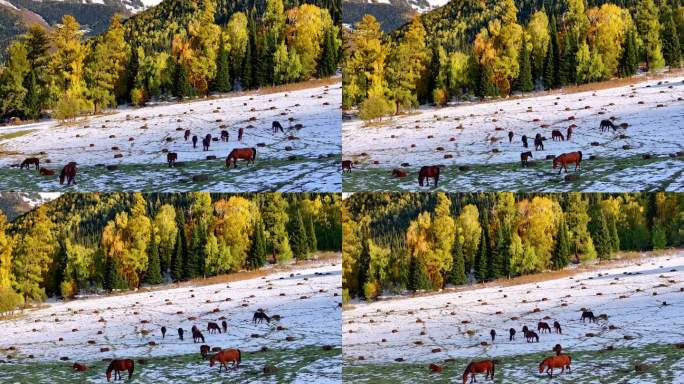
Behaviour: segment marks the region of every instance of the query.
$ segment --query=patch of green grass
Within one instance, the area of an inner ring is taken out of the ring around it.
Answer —
[[[5,140],[12,139],[26,135],[34,132],[38,130],[36,129],[28,129],[26,130],[17,131],[9,133],[1,134],[0,135],[0,140]]]
[[[143,365],[135,358],[135,371],[131,382],[155,384],[164,383],[218,383],[293,382],[297,377],[318,377],[341,382],[341,370],[337,367],[341,366],[341,348],[325,351],[319,346],[308,346],[297,349],[268,350],[267,352],[254,352],[242,351],[242,362],[239,369],[219,373],[218,365],[210,368],[208,360],[203,360],[199,353],[193,354],[147,358]],[[105,372],[109,362],[101,361],[87,363],[88,368],[87,372],[75,372],[71,369],[73,361],[51,363],[25,362],[14,364],[2,364],[0,371],[0,383],[29,383],[70,384],[78,382],[100,383],[106,381]],[[274,365],[277,369],[276,373],[267,374],[262,371],[266,363]],[[125,372],[121,374],[125,379],[129,373]]]
[[[552,352],[499,357],[495,370],[495,383],[612,383],[643,382],[663,384],[674,382],[674,378],[681,378],[684,373],[684,349],[679,349],[672,345],[652,344],[635,348],[617,348],[611,351],[568,351],[572,358],[572,373],[559,375],[560,370],[554,370],[554,378],[550,379],[546,374],[538,374],[538,364],[545,358],[551,356]],[[434,361],[445,369],[440,373],[432,373],[428,367],[428,363],[417,363],[405,362],[380,365],[353,365],[346,361],[343,371],[344,382],[388,384],[393,383],[424,383],[428,384],[460,382],[466,365],[473,360],[485,359],[487,357],[479,357],[475,359],[452,359],[446,362]],[[646,363],[650,367],[644,372],[636,372],[635,367],[637,363]],[[478,375],[478,380],[484,380],[484,375]]]

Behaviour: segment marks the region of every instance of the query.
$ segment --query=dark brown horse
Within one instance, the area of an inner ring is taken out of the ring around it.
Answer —
[[[553,368],[561,368],[561,375],[567,367],[568,373],[572,372],[570,366],[571,362],[571,357],[568,355],[557,355],[544,359],[539,365],[539,373],[543,373],[545,369],[547,374],[551,377],[553,377]]]
[[[218,331],[219,335],[221,333],[221,329],[217,323],[213,322],[208,322],[207,331],[209,331],[210,334],[214,333],[214,331]]]
[[[543,138],[541,134],[537,133],[534,139],[535,150],[544,150]]]
[[[566,140],[571,140],[571,137],[573,132],[573,128],[574,127],[570,126],[567,129],[566,136]]]
[[[186,129],[184,133],[184,140],[187,141],[191,134],[191,131],[188,129]]]
[[[468,380],[469,375],[471,379],[471,384],[476,382],[475,374],[481,373],[485,373],[485,379],[489,379],[494,380],[495,360],[482,360],[484,361],[471,362],[466,368],[463,374],[463,384],[466,384]]]
[[[205,339],[201,331],[197,330],[193,330],[192,335],[193,333],[193,342],[196,343],[200,341],[200,339],[203,344],[205,341]]]
[[[528,140],[526,135],[522,135],[522,140],[523,146],[524,148],[528,148]]]
[[[39,168],[39,164],[40,162],[38,158],[32,157],[31,158],[27,158],[21,163],[20,168],[21,169],[25,169],[23,168],[30,169],[30,165],[35,165],[35,169],[38,170]]]
[[[422,166],[419,172],[418,178],[419,186],[423,187],[424,183],[429,186],[429,180],[426,179],[432,178],[434,181],[434,187],[436,187],[438,183],[440,171],[440,166]]]
[[[390,174],[394,177],[399,178],[403,178],[408,176],[408,173],[404,171],[397,169],[393,169],[392,173]]]
[[[51,176],[55,175],[55,171],[47,168],[43,168],[41,167],[39,171],[40,174],[44,176]]]
[[[221,137],[220,135],[221,141],[228,142],[229,140],[229,132],[225,130],[222,130],[221,133]]]
[[[526,167],[530,164],[528,164],[528,159],[533,157],[531,150],[520,154],[521,164],[522,167]]]
[[[342,160],[341,166],[342,172],[343,173],[348,172],[346,173],[351,173],[353,166],[353,161],[351,160]]]
[[[222,321],[222,325],[223,331],[225,334],[227,331],[228,325],[226,321],[224,321],[226,320]]]
[[[265,320],[266,322],[270,324],[270,322],[271,318],[265,313],[260,310],[255,312],[253,318],[253,322],[254,324],[261,323]]]
[[[175,166],[176,160],[177,162],[178,157],[177,153],[170,152],[168,153],[167,154],[167,162],[169,167]]]
[[[603,120],[601,120],[600,124],[600,128],[601,132],[608,131],[612,128],[614,132],[615,131],[617,130],[617,126],[613,124],[611,120],[607,119]]]
[[[595,316],[592,311],[586,311],[586,310],[582,312],[581,320],[583,323],[588,319],[590,323],[592,322],[596,323],[599,321],[598,320]]]
[[[539,342],[539,337],[537,333],[533,331],[529,331],[529,329],[525,334],[526,341],[529,343],[534,341]]]
[[[162,337],[165,338],[165,335],[167,330],[165,326],[162,326],[161,329]]]
[[[88,367],[84,364],[78,363],[77,362],[73,364],[72,369],[75,371],[83,372],[87,371]]]
[[[495,341],[496,333],[497,332],[493,329],[491,330],[490,331],[490,335],[492,343]]]
[[[206,359],[207,358],[211,348],[209,345],[208,345],[205,344],[200,346],[200,353],[202,357]]]
[[[178,328],[177,332],[178,332],[179,337],[181,341],[185,338],[183,336],[184,334],[184,330],[182,328]]]
[[[509,142],[510,144],[512,141],[512,137],[513,139],[514,133],[511,131],[510,130],[508,134]]]
[[[281,124],[277,121],[273,121],[272,124],[272,129],[273,133],[277,133],[278,131],[279,130],[284,133],[284,130]]]
[[[552,140],[554,141],[558,140],[560,141],[564,141],[565,139],[563,135],[560,131],[561,130],[552,130]]]
[[[553,347],[552,351],[556,353],[557,356],[561,354],[562,352],[562,346],[560,344],[557,344]]]
[[[208,151],[209,149],[212,137],[211,134],[207,134],[203,140],[202,139],[203,147],[203,151]]]
[[[238,129],[238,141],[241,142],[243,138],[244,131],[244,127],[243,129],[242,127]]]
[[[257,153],[256,148],[234,148],[229,154],[226,159],[226,167],[230,167],[231,160],[232,160],[234,168],[237,167],[237,160],[239,159],[246,160],[248,164],[250,163],[254,163]]]
[[[561,334],[562,334],[562,329],[560,323],[558,321],[554,321],[553,326],[556,333]]]
[[[220,367],[219,372],[224,368],[228,371],[227,362],[232,362],[232,368],[237,369],[241,361],[241,353],[239,349],[225,349],[220,351],[214,355],[210,359],[210,367],[213,367],[217,361],[220,363]]]
[[[195,135],[194,134],[192,138],[193,148],[197,148],[196,147],[198,141],[198,137]]]
[[[551,329],[548,323],[539,321],[541,322],[538,322],[538,330],[540,333],[544,333],[544,331],[547,331],[549,333],[551,333]]]
[[[564,168],[567,174],[567,164],[575,163],[575,171],[581,169],[582,153],[580,150],[575,152],[571,152],[562,154],[554,158],[553,163],[553,170],[560,164],[559,175]]]
[[[77,170],[77,166],[76,162],[71,162],[64,166],[62,170],[59,178],[60,180],[60,184],[63,184],[66,178],[67,186],[72,184],[76,184],[75,179],[76,174]]]
[[[509,341],[513,341],[515,338],[516,330],[514,328],[510,328],[509,331]]]
[[[113,359],[109,365],[106,372],[107,381],[109,382],[111,378],[112,371],[114,371],[114,380],[121,379],[121,375],[120,372],[124,371],[128,371],[129,374],[128,379],[131,380],[134,370],[134,361],[130,359]]]

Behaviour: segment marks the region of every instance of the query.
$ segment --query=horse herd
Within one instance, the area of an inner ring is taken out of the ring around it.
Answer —
[[[228,371],[228,363],[231,363],[231,369],[237,369],[242,361],[242,352],[236,348],[230,348],[212,347],[206,344],[204,335],[196,325],[193,325],[191,329],[193,339],[193,343],[203,343],[200,347],[200,356],[204,359],[209,359],[209,367],[213,367],[218,363],[220,373],[224,369]],[[105,373],[108,382],[114,373],[114,380],[122,379],[121,373],[127,371],[129,381],[132,377],[135,369],[135,363],[133,359],[113,359],[108,366]],[[228,324],[224,319],[220,325],[215,322],[208,322],[206,331],[211,334],[228,332]],[[258,309],[254,314],[252,320],[252,324],[260,324],[264,322],[270,324],[273,317],[267,315],[262,309]],[[77,372],[86,372],[88,368],[86,364],[77,362],[73,364],[72,369]],[[178,328],[177,333],[180,340],[183,341],[185,332],[183,328]],[[160,329],[163,339],[164,339],[168,329],[163,325]]]
[[[556,355],[543,359],[538,368],[540,374],[545,372],[549,377],[553,377],[553,369],[561,369],[561,375],[567,370],[569,374],[572,371],[570,365],[572,360],[570,355],[562,353],[562,345],[556,344],[552,350]],[[476,375],[484,373],[486,379],[494,380],[494,370],[499,361],[494,359],[483,360],[470,362],[464,371],[463,376],[463,384],[467,383],[469,377],[472,383],[476,382]],[[526,325],[522,327],[522,332],[527,343],[539,342],[539,334],[548,333],[552,333],[551,327],[547,322],[539,321],[537,325],[537,332],[527,327]],[[607,315],[603,315],[595,316],[593,312],[586,309],[582,309],[581,322],[597,323],[599,319],[607,319]],[[562,334],[562,326],[558,321],[554,321],[552,326],[555,333]],[[429,364],[429,369],[434,372],[440,372],[444,369],[435,363]],[[517,332],[514,328],[509,328],[509,341],[514,341]],[[493,328],[490,332],[491,341],[494,343],[496,336],[496,332]]]
[[[575,164],[574,172],[581,170],[581,164],[583,157],[582,151],[575,151],[573,152],[564,153],[553,157],[552,167],[554,170],[559,168],[558,175],[564,170],[568,172],[567,165]],[[422,166],[418,173],[418,182],[419,186],[429,185],[429,179],[433,179],[433,186],[436,187],[440,177],[440,169],[446,167],[443,165],[434,165],[430,166]],[[573,129],[577,127],[573,124],[567,128],[565,137],[561,131],[556,129],[552,130],[552,141],[563,141],[572,139]],[[602,132],[610,130],[612,128],[614,132],[619,128],[626,128],[626,124],[616,125],[609,119],[601,120],[599,128]],[[530,166],[529,159],[533,157],[533,151],[525,151],[520,154],[521,167],[525,168]],[[541,133],[537,133],[534,138],[534,143],[535,151],[544,151],[544,138]],[[355,163],[351,160],[343,160],[341,164],[342,173],[351,173]],[[408,176],[408,172],[398,169],[393,169],[391,173],[391,177],[403,178]],[[524,148],[528,148],[528,136],[522,135],[521,140]],[[508,135],[509,143],[513,143],[514,131],[509,131]]]
[[[249,164],[254,164],[256,159],[257,151],[255,147],[246,147],[242,148],[236,148],[231,151],[226,158],[225,163],[226,167],[230,168],[231,163],[236,169],[238,160],[244,160]],[[66,181],[68,186],[72,184],[76,184],[77,162],[70,162],[62,168],[59,178],[61,185]],[[28,157],[20,165],[20,169],[29,169],[33,166],[44,176],[55,176],[55,171],[44,167],[40,167],[40,159],[36,157]],[[174,152],[167,152],[166,160],[169,167],[175,167],[179,157],[178,153]],[[184,141],[191,140],[193,148],[197,148],[198,136],[192,134],[190,130],[186,129],[184,133]],[[211,134],[208,134],[202,139],[203,151],[208,151],[212,141],[218,141],[220,138],[213,138]],[[273,121],[271,127],[272,133],[285,132],[283,126],[277,121]],[[230,133],[226,130],[222,130],[220,136],[221,142],[229,142]],[[244,128],[238,128],[238,142],[242,142],[244,135]]]

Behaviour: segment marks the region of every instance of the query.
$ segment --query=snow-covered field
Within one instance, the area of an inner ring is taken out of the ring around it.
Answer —
[[[207,361],[199,356],[199,344],[193,343],[190,327],[197,325],[202,331],[208,345],[226,348],[239,348],[243,353],[243,367],[227,376],[239,382],[250,382],[268,362],[275,365],[288,381],[305,382],[307,377],[319,376],[319,382],[337,382],[341,381],[340,276],[340,259],[286,272],[275,272],[260,278],[203,286],[193,286],[79,300],[63,303],[51,302],[47,308],[28,312],[13,320],[1,321],[0,355],[10,363],[0,365],[0,383],[29,378],[16,373],[34,364],[41,364],[52,369],[55,377],[63,377],[66,383],[79,377],[67,372],[75,360],[92,366],[92,382],[104,382],[105,358],[129,358],[150,360],[148,365],[138,365],[139,382],[153,382],[154,378],[170,382],[194,382],[188,378],[210,380],[218,374],[218,367],[210,369]],[[261,307],[270,316],[281,315],[281,320],[256,325],[251,322],[254,312]],[[228,323],[228,333],[210,334],[206,329],[208,320],[220,323],[223,316]],[[179,340],[177,328],[185,329],[184,341]],[[166,337],[162,339],[161,326],[167,327]],[[334,349],[325,351],[323,345],[330,345]],[[262,347],[268,347],[269,352],[260,352]],[[61,357],[68,357],[69,361],[61,362]],[[38,380],[47,379],[38,375]]]
[[[85,118],[75,123],[61,125],[54,120],[27,125],[0,127],[0,188],[4,190],[41,191],[71,190],[90,191],[146,190],[163,191],[213,190],[230,191],[298,190],[303,191],[338,191],[341,187],[341,177],[338,170],[341,148],[340,125],[341,83],[334,81],[327,85],[321,82],[308,88],[274,93],[254,93],[182,103],[162,103],[138,109],[120,109],[111,114]],[[239,161],[237,169],[225,167],[225,158],[233,148],[255,147],[257,151],[255,166]],[[72,160],[78,163],[77,185],[68,188],[59,184],[57,176],[64,165]],[[21,170],[15,167],[28,157],[40,157],[41,166],[56,171],[56,176],[42,176],[35,170]],[[211,141],[210,151],[203,151],[201,139],[208,133],[217,139],[223,129],[229,132],[229,142]],[[176,152],[182,165],[172,169],[166,165],[166,152]],[[184,141],[184,133],[188,129],[199,138],[197,148],[193,148],[191,140]],[[286,131],[273,134],[271,128],[272,121],[279,121]],[[237,141],[239,128],[245,128],[242,142]],[[208,176],[208,181],[192,180],[197,175]],[[117,169],[106,169],[113,164]]]
[[[460,376],[468,360],[494,357],[500,360],[499,376],[506,382],[517,383],[547,380],[535,370],[544,356],[552,355],[551,349],[558,343],[573,357],[573,373],[562,382],[684,382],[684,349],[678,349],[672,344],[684,342],[684,252],[680,251],[666,256],[656,257],[645,256],[638,260],[624,261],[610,267],[581,272],[569,277],[504,287],[493,284],[480,288],[414,297],[398,298],[366,304],[357,303],[343,312],[343,352],[345,363],[345,379],[367,380],[377,374],[395,371],[394,382],[430,382],[447,380],[446,376],[430,374],[426,366],[430,363],[444,364]],[[540,343],[526,343],[520,330],[525,325],[536,330],[539,320],[551,324],[558,320],[562,326],[562,334],[539,333]],[[644,362],[656,366],[668,358],[678,363],[657,374],[660,368],[654,368],[634,381],[625,380],[634,372],[634,364]],[[606,314],[609,318],[594,324],[580,322],[582,308],[591,309],[595,315]],[[509,327],[518,330],[514,341],[509,341]],[[497,336],[492,344],[490,336],[490,329],[496,330]],[[593,375],[602,376],[604,380],[596,380]]]
[[[443,108],[422,107],[414,113],[394,118],[369,126],[357,119],[344,123],[342,135],[344,158],[353,160],[357,169],[344,176],[344,189],[349,191],[364,190],[418,190],[417,171],[423,165],[444,165],[438,189],[454,190],[615,191],[658,190],[684,190],[684,76],[671,76],[657,79],[636,78],[632,84],[586,92],[538,94],[531,97],[479,103],[464,102]],[[545,157],[578,150],[583,151],[582,174],[577,181],[564,181],[564,176],[551,169],[552,163]],[[627,123],[629,128],[601,133],[599,122],[612,116],[615,124]],[[576,124],[570,141],[551,141],[551,130],[558,129],[565,137],[568,126]],[[532,150],[534,165],[529,168],[520,167],[520,153]],[[545,136],[544,151],[535,151],[533,141],[537,132]],[[395,168],[408,170],[409,176],[402,179],[392,178],[390,172]],[[523,148],[521,136],[528,136],[529,148]],[[508,132],[514,132],[513,140],[509,143]],[[644,154],[652,157],[644,160]]]

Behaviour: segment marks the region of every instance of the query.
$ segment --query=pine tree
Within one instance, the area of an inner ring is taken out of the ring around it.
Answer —
[[[562,269],[569,263],[570,249],[568,228],[565,219],[561,218],[558,228],[555,247],[552,256],[552,264],[554,269]]]
[[[559,74],[561,85],[576,84],[576,68],[577,64],[576,60],[577,44],[576,40],[571,32],[566,32],[564,40],[564,51],[561,63],[561,66]]]
[[[246,89],[250,89],[253,85],[253,66],[252,49],[253,45],[251,37],[251,34],[249,34],[248,39],[245,50],[245,55],[243,60],[242,71],[240,75],[240,79],[241,85]]]
[[[455,285],[462,285],[467,283],[467,278],[465,270],[465,262],[463,253],[463,249],[462,245],[457,236],[453,250],[452,254],[453,258],[452,263],[452,268],[449,274],[449,282]]]
[[[184,253],[183,248],[184,238],[182,235],[182,230],[179,230],[177,236],[173,259],[172,263],[173,263],[171,274],[174,281],[179,281],[183,279],[184,273]]]
[[[310,252],[315,252],[318,248],[318,247],[313,218],[309,214],[306,221],[306,230],[308,242],[308,248]]]
[[[337,68],[338,54],[335,48],[333,30],[329,28],[326,32],[325,35],[322,54],[319,66],[319,77],[327,77],[331,76],[335,74]]]
[[[160,284],[162,280],[160,262],[159,256],[158,245],[153,236],[153,240],[150,242],[148,254],[148,267],[146,277],[146,282],[153,285],[156,284]]]
[[[262,267],[266,261],[266,244],[263,221],[259,220],[255,227],[252,241],[250,250],[248,254],[248,259],[247,261],[251,269],[256,269]]]
[[[534,88],[532,77],[530,55],[527,45],[524,38],[521,44],[521,51],[519,57],[519,65],[520,69],[519,76],[516,82],[516,87],[519,91],[526,92],[532,91]]]
[[[309,254],[309,242],[307,236],[306,229],[299,209],[297,209],[293,218],[292,230],[290,233],[290,241],[293,254],[296,260],[304,260],[308,258]]]
[[[662,7],[661,20],[661,37],[663,48],[663,56],[667,65],[671,68],[679,68],[681,64],[681,48],[677,28],[672,13],[672,9],[668,6]]]
[[[612,246],[611,237],[606,220],[605,216],[599,206],[594,206],[591,212],[591,220],[589,223],[589,229],[596,251],[598,258],[602,260],[610,259],[612,254]]]
[[[424,290],[428,290],[432,289],[432,282],[430,278],[425,264],[420,258],[416,257],[411,257],[409,267],[409,277],[407,286],[409,290],[415,291]]]
[[[620,59],[619,66],[618,70],[621,77],[627,77],[631,76],[635,74],[638,68],[638,55],[636,43],[636,34],[634,30],[629,30],[625,38],[625,45],[623,49],[622,55]]]
[[[555,83],[554,80],[554,72],[555,74],[554,61],[555,53],[553,44],[550,43],[548,47],[544,65],[543,82],[545,88],[549,89],[553,88]]]
[[[553,46],[553,84],[555,88],[561,85],[560,80],[560,73],[561,61],[560,57],[561,53],[559,44],[557,26],[556,21],[556,17],[554,14],[551,19],[551,23],[550,46]]]
[[[488,241],[487,230],[483,227],[482,231],[481,238],[478,250],[476,257],[475,266],[475,275],[478,281],[483,281],[487,280],[488,270],[488,258],[489,254],[488,249]]]
[[[193,92],[192,87],[190,84],[187,72],[187,70],[184,65],[180,63],[176,63],[175,68],[174,78],[173,95],[180,98],[192,96]]]
[[[216,60],[217,61],[216,66],[217,66],[216,75],[214,86],[215,90],[223,93],[231,91],[230,71],[229,60],[228,62],[229,53],[226,48],[223,38],[221,38],[219,49]]]
[[[505,275],[506,269],[505,264],[506,254],[508,247],[508,245],[505,239],[505,231],[501,222],[496,230],[494,249],[491,253],[492,255],[488,273],[488,277],[491,279],[495,279]]]

